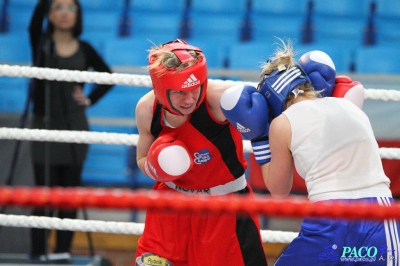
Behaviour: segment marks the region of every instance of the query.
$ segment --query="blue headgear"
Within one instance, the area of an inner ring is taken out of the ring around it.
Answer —
[[[297,86],[306,82],[310,82],[309,77],[305,73],[300,66],[296,64],[292,67],[288,69],[287,68],[281,69],[280,68],[273,70],[270,74],[263,72],[257,89],[263,94],[267,101],[269,107],[270,115],[270,121],[282,113],[286,98]]]

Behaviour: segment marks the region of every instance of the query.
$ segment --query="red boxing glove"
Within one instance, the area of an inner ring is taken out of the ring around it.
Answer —
[[[144,170],[147,176],[159,182],[164,182],[173,181],[180,178],[180,177],[191,169],[193,165],[193,161],[189,154],[189,152],[182,141],[176,140],[168,135],[163,135],[156,139],[151,146],[147,155],[147,157],[144,163]]]
[[[333,90],[332,97],[343,98],[345,98],[349,100],[359,107],[361,109],[363,105],[365,96],[364,93],[364,88],[363,86],[360,82],[356,81],[352,81],[351,77],[345,76],[337,76],[335,80],[335,85]]]

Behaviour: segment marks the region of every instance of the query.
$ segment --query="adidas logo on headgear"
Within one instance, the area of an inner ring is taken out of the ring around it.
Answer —
[[[243,133],[247,133],[251,131],[250,129],[245,127],[242,125],[238,123],[236,123],[236,127],[239,132],[243,134]]]
[[[200,83],[200,81],[193,75],[195,74],[191,74],[189,78],[186,80],[182,86],[182,88],[187,88],[201,84]]]

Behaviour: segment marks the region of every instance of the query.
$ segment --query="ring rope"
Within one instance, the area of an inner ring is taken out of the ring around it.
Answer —
[[[0,127],[0,139],[34,141],[64,142],[69,143],[102,144],[118,145],[137,146],[138,134],[114,133],[87,131],[50,130],[40,129],[26,129]],[[379,148],[381,158],[386,159],[400,159],[400,148]],[[252,153],[253,152],[251,144],[249,140],[243,140],[244,152]]]
[[[284,199],[276,199],[268,195],[246,195],[210,196],[196,194],[189,196],[182,193],[177,193],[140,190],[92,188],[35,187],[31,188],[19,186],[15,187],[0,186],[0,206],[38,207],[44,207],[68,209],[89,208],[136,210],[138,209],[159,211],[201,212],[206,212],[220,214],[240,214],[291,217],[323,217],[339,219],[371,219],[376,220],[393,219],[400,220],[400,204],[396,202],[389,206],[384,206],[377,203],[359,202],[324,201],[312,203],[304,196],[291,196]]]
[[[18,215],[12,215],[0,214],[0,226],[17,227],[27,227],[62,230],[89,232],[99,232],[121,234],[127,234],[142,235],[144,228],[144,224],[129,222],[96,221],[92,220],[68,219],[62,219],[55,217],[32,216]]]
[[[68,70],[36,67],[0,64],[0,76],[20,77],[24,77],[41,79],[61,81],[82,82],[104,84],[112,84],[127,85],[148,87],[152,87],[152,83],[149,75],[126,74],[86,71]],[[400,91],[395,90],[373,89],[365,89],[365,99],[389,101],[400,101]],[[257,86],[257,83],[251,82],[245,82],[256,86]],[[243,81],[234,81],[238,83],[243,83]],[[225,81],[228,82],[235,82],[233,81]]]
[[[14,227],[35,228],[62,230],[89,232],[96,232],[120,234],[125,234],[142,235],[145,226],[143,223],[125,222],[99,221],[91,220],[69,219],[62,219],[54,217],[24,216],[26,215],[10,215],[0,214],[0,226]],[[260,232],[263,243],[283,243],[288,244],[299,234],[295,232],[287,232],[276,230],[260,230]]]
[[[12,65],[0,65],[0,76],[20,77],[24,77],[40,79],[60,81],[68,81],[81,83],[85,82],[89,83],[110,84],[129,85],[151,87],[151,81],[148,75],[125,74],[101,72],[89,71],[67,70],[48,68]]]
[[[119,145],[136,146],[138,139],[138,134],[114,133],[87,131],[59,130],[55,130],[18,128],[14,128],[0,127],[0,139],[16,140],[35,141],[64,142],[69,143],[102,144]]]

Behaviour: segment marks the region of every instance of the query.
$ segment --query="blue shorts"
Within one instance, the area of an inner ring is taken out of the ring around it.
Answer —
[[[300,233],[283,252],[277,261],[275,265],[281,266],[296,265],[338,265],[342,266],[347,265],[382,265],[398,266],[400,265],[399,223],[394,220],[386,220],[382,221],[372,220],[345,220],[321,218],[305,218],[302,223]],[[371,198],[352,200],[343,200],[346,202],[365,201],[377,203],[378,201],[380,205],[389,205],[394,199],[386,197],[380,197],[376,198]]]

